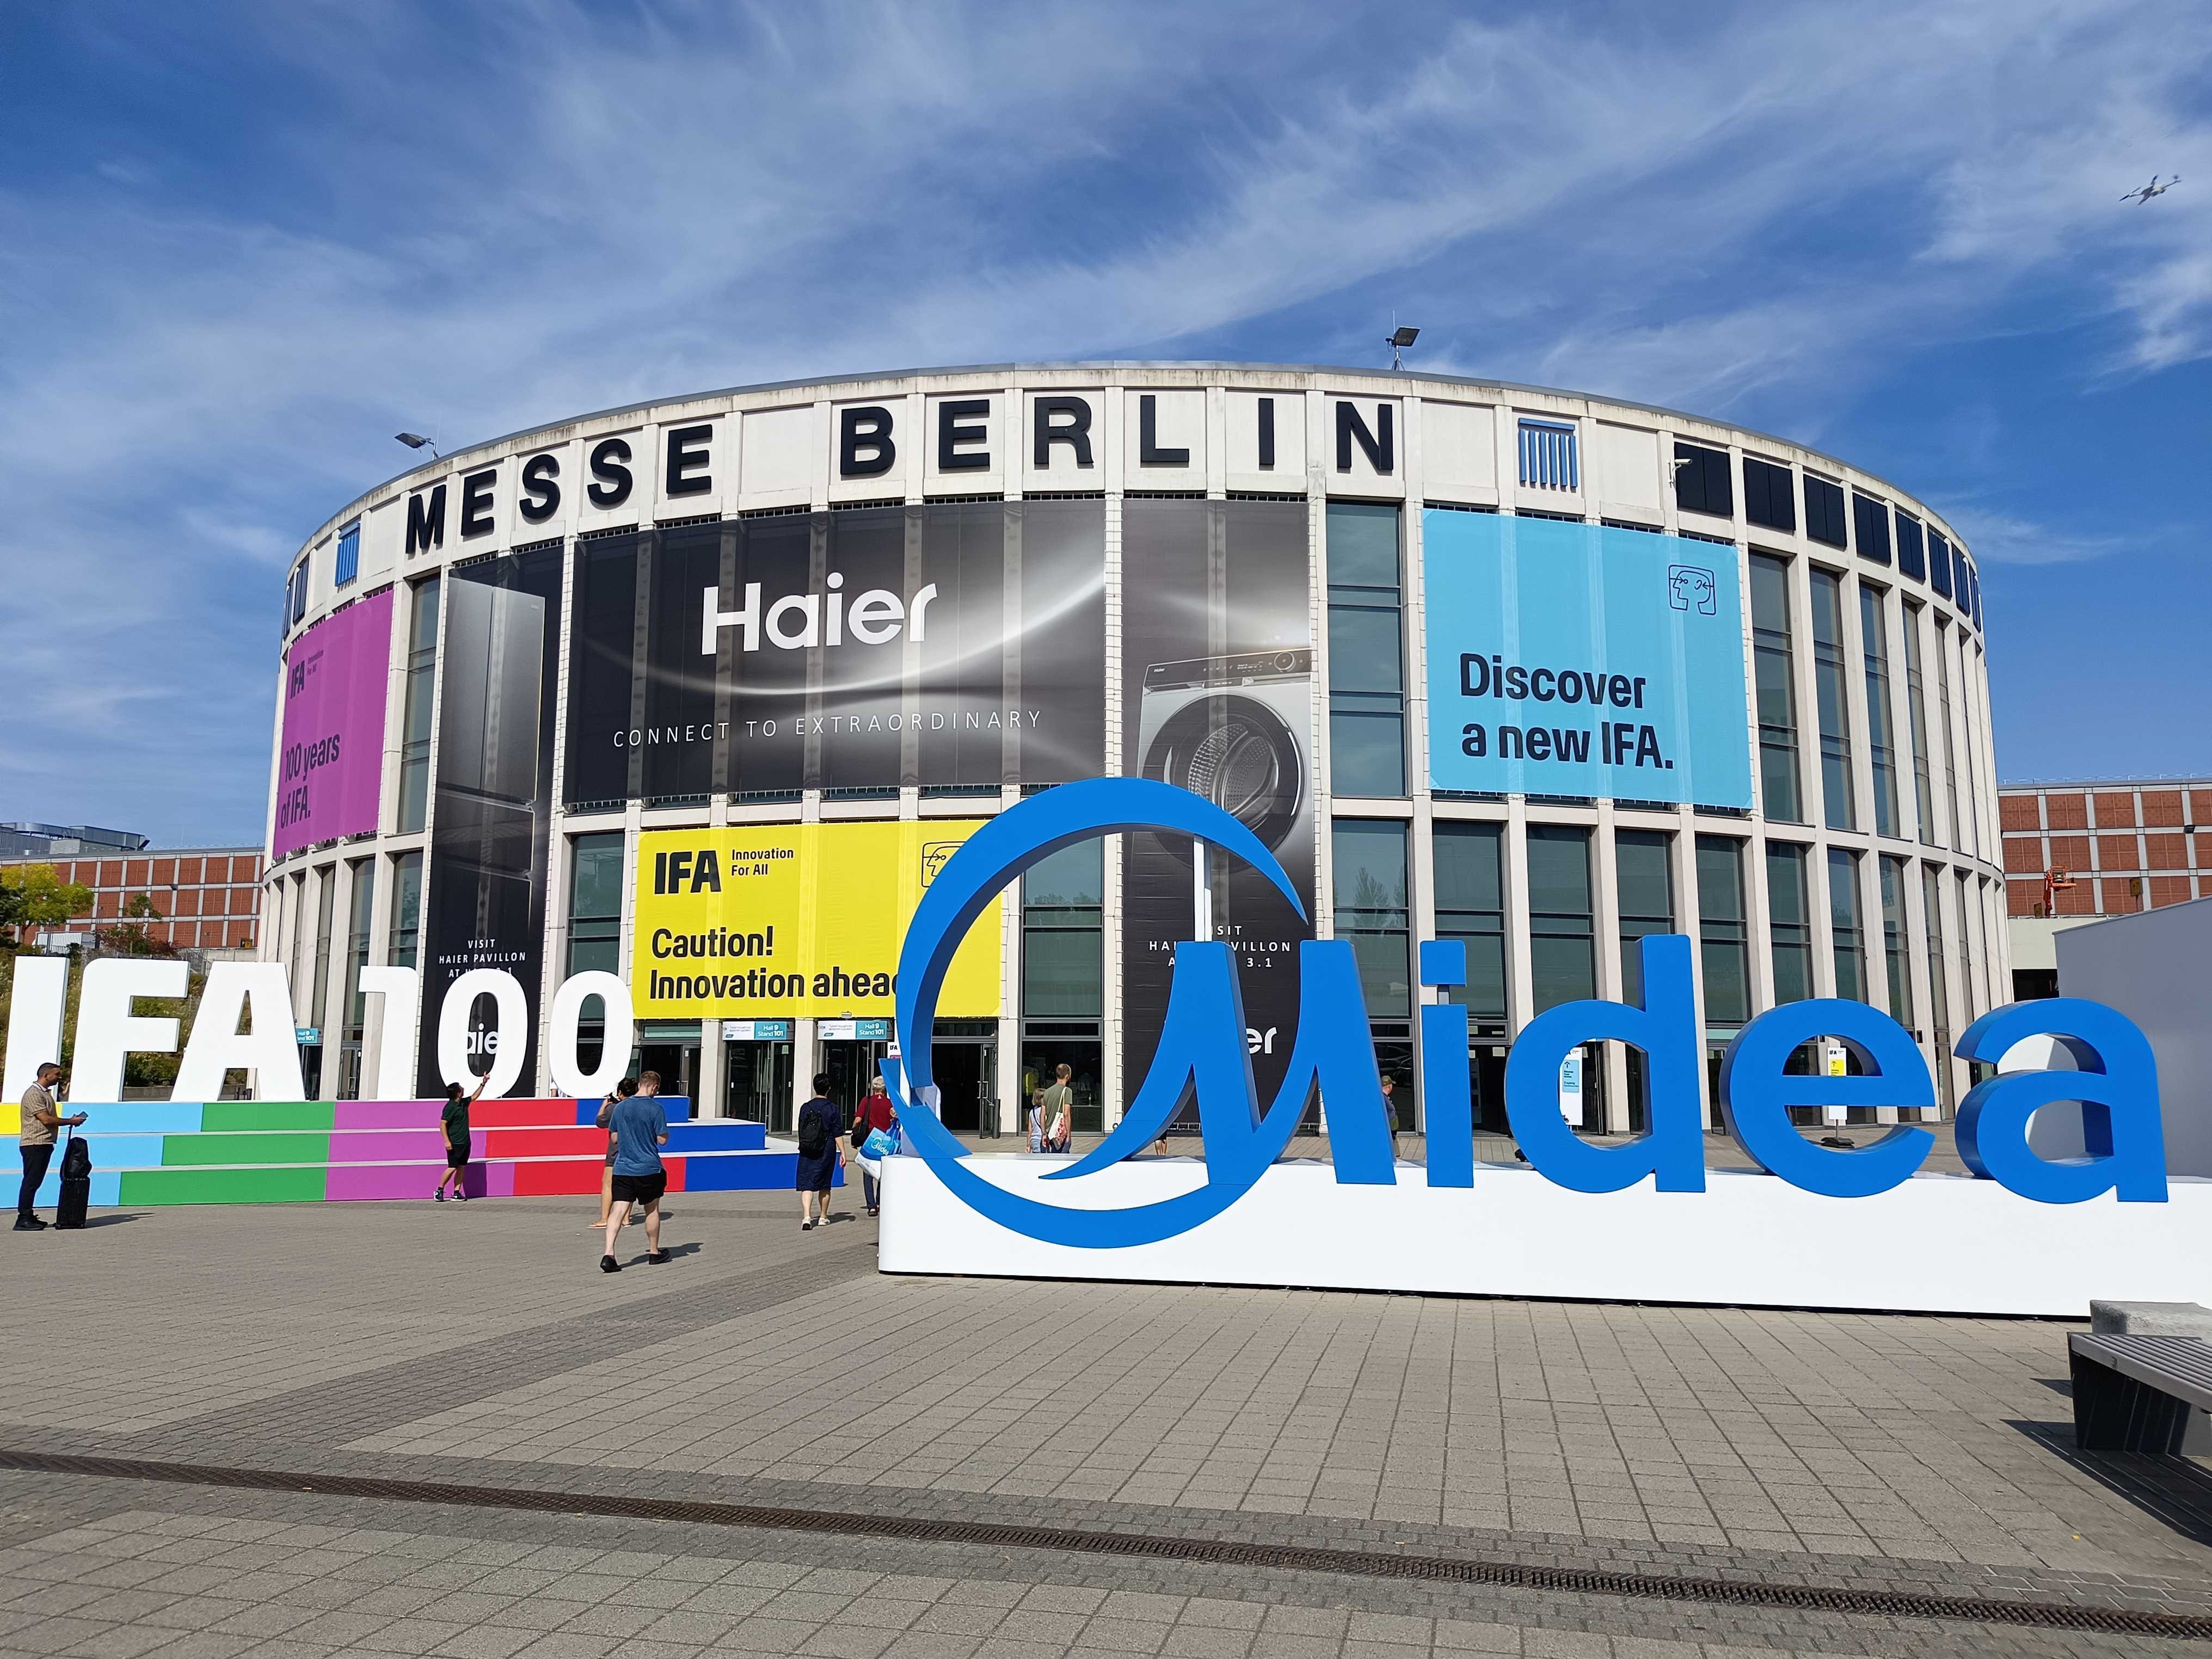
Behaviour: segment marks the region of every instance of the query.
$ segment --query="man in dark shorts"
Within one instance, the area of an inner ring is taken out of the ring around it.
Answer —
[[[447,1140],[447,1169],[441,1176],[434,1194],[437,1202],[446,1202],[447,1182],[451,1183],[454,1199],[466,1202],[464,1182],[471,1149],[470,1109],[483,1094],[489,1079],[489,1073],[478,1078],[474,1091],[465,1097],[459,1084],[449,1084],[448,1097],[441,1112],[441,1124]]]
[[[666,1187],[666,1174],[659,1150],[669,1139],[664,1110],[656,1097],[642,1091],[617,1103],[610,1120],[615,1150],[611,1185],[611,1206],[605,1231],[601,1270],[608,1273],[621,1271],[613,1250],[631,1202],[644,1206],[649,1265],[665,1264],[671,1255],[660,1246],[660,1203]]]

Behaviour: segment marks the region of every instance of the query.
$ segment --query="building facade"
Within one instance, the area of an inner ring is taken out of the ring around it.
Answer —
[[[1299,937],[1352,940],[1381,1064],[1416,1122],[1416,1005],[1434,996],[1468,1002],[1477,1115],[1501,1127],[1503,1061],[1517,1030],[1559,1001],[1639,994],[1638,939],[1682,932],[1698,941],[1699,1019],[1711,1060],[1757,1012],[1803,996],[1864,998],[1916,1032],[1950,1110],[1967,1082],[1950,1042],[2009,986],[1978,570],[1942,518],[1881,480],[1802,447],[1696,416],[1574,393],[1407,374],[1236,365],[1004,366],[746,388],[602,413],[499,440],[414,470],[353,501],[307,541],[285,586],[263,949],[289,964],[320,1093],[355,1090],[382,1016],[357,977],[372,963],[422,967],[426,1030],[459,972],[502,966],[526,986],[532,1047],[519,1088],[544,1090],[554,988],[587,968],[625,976],[644,1060],[714,1109],[787,1121],[793,1087],[818,1068],[857,1088],[890,1034],[860,942],[974,823],[1059,781],[1139,773],[1206,793],[1252,827],[1291,879],[1296,907],[1251,872],[1146,834],[1073,848],[1009,892],[934,1040],[947,1122],[1016,1127],[1034,1082],[1070,1065],[1085,1127],[1112,1121],[1146,1064],[1176,939],[1213,936],[1234,947],[1263,1098],[1294,1029]],[[1594,1130],[1641,1122],[1640,1055],[1607,1044],[1562,1083],[1564,1107]],[[1468,945],[1465,986],[1420,985],[1411,945],[1432,936]]]
[[[2098,917],[2131,913],[2212,896],[2212,778],[2007,784],[1998,789],[2009,915],[2015,918]]]
[[[71,945],[89,945],[97,929],[127,922],[143,927],[148,938],[183,951],[236,953],[253,951],[258,947],[263,898],[264,852],[258,848],[167,848],[91,855],[95,848],[80,854],[0,858],[0,865],[39,864],[53,867],[60,882],[92,889],[92,903],[83,913],[42,936],[41,949],[65,950]],[[132,916],[131,901],[143,898],[156,915]],[[147,838],[134,837],[143,849]]]

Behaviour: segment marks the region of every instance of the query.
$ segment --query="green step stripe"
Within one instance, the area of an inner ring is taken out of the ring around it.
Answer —
[[[292,1130],[329,1132],[334,1128],[335,1104],[325,1102],[281,1102],[233,1101],[207,1103],[203,1109],[201,1132]]]
[[[325,1197],[326,1172],[322,1169],[166,1170],[125,1171],[120,1174],[118,1200],[123,1206],[146,1205],[319,1202]]]
[[[257,1133],[173,1134],[163,1137],[163,1166],[284,1164],[326,1164],[329,1159],[331,1136],[327,1133],[265,1132]]]

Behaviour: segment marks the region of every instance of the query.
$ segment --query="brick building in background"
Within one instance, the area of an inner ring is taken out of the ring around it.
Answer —
[[[145,922],[149,936],[184,951],[252,951],[258,941],[264,854],[259,848],[151,849],[98,856],[58,852],[43,856],[0,858],[0,865],[43,864],[53,866],[61,882],[82,884],[94,891],[91,911],[44,935],[47,949],[66,949],[70,944],[88,944],[94,928],[125,921],[125,906],[132,896],[146,894],[163,920]]]
[[[2000,785],[1999,793],[2008,915],[2016,919],[2044,916],[2046,872],[2063,871],[2074,885],[2052,892],[2049,914],[2058,919],[2121,915],[2212,896],[2212,778]]]

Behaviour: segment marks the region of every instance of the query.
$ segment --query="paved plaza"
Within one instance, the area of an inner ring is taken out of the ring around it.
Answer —
[[[80,1235],[11,1236],[0,1474],[0,1652],[46,1655],[987,1654],[2212,1654],[2212,1475],[2192,1461],[2080,1456],[2072,1450],[2061,1322],[1534,1303],[1234,1288],[896,1279],[874,1272],[874,1227],[845,1194],[836,1224],[805,1235],[785,1194],[676,1195],[672,1264],[599,1274],[586,1204],[555,1200],[120,1211]],[[2058,1610],[2050,1620],[1914,1616],[1908,1597]],[[2100,1630],[2083,1608],[2203,1620]]]

